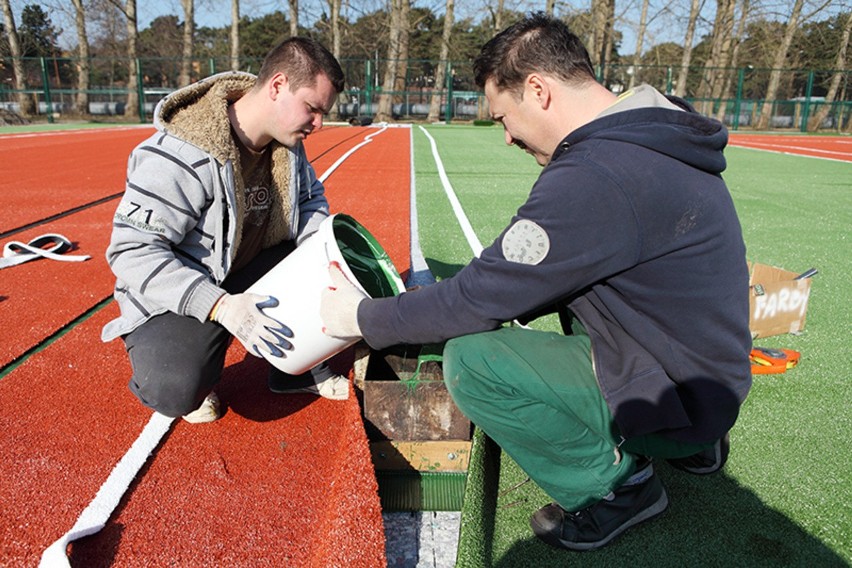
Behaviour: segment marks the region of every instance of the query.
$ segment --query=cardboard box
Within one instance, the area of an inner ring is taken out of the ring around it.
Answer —
[[[764,337],[789,333],[798,334],[804,329],[807,309],[811,286],[811,278],[795,279],[801,274],[759,263],[749,263],[750,273],[750,329],[753,338]]]

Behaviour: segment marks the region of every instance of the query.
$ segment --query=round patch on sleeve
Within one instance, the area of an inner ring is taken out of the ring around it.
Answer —
[[[509,261],[524,264],[537,265],[547,256],[550,246],[549,238],[545,230],[533,221],[523,219],[516,222],[505,234],[502,241],[502,251],[505,258]]]

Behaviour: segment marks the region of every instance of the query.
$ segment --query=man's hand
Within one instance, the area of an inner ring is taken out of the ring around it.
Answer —
[[[333,284],[322,293],[320,313],[324,326],[323,332],[330,336],[341,338],[353,338],[362,336],[357,319],[357,309],[361,301],[368,297],[347,279],[337,262],[332,262],[328,269]]]
[[[293,336],[292,332],[288,327],[263,313],[263,309],[278,306],[278,300],[272,297],[248,293],[240,294],[226,294],[221,297],[213,309],[210,318],[222,325],[245,346],[248,351],[254,355],[261,357],[260,348],[274,356],[280,357],[284,355],[283,350],[292,350],[292,344],[285,339]]]

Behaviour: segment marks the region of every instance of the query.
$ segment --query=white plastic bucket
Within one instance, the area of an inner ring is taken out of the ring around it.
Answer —
[[[343,214],[337,214],[324,219],[316,232],[303,241],[297,248],[249,288],[247,292],[272,296],[278,300],[278,306],[265,309],[266,313],[289,327],[293,331],[292,344],[294,349],[286,351],[281,358],[262,351],[263,356],[274,366],[284,372],[295,375],[303,373],[355,343],[357,339],[334,338],[324,334],[320,311],[321,294],[331,283],[328,269],[330,262],[337,261],[347,278],[372,298],[396,295],[404,291],[404,284],[385,251],[374,237],[353,218]]]

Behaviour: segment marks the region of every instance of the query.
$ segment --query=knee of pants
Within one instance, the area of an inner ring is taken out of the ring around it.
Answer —
[[[483,398],[482,389],[492,382],[490,378],[492,373],[486,359],[489,350],[483,345],[487,333],[460,337],[449,340],[445,345],[443,355],[443,366],[445,386],[456,404],[463,413],[469,417],[474,408],[478,407],[484,400],[487,402],[488,397]]]
[[[131,378],[129,388],[138,399],[146,406],[164,415],[171,417],[179,417],[196,410],[209,392],[199,388],[204,382],[201,378],[195,379],[190,377],[170,375],[154,376],[149,373],[146,377],[141,378],[134,374]]]

